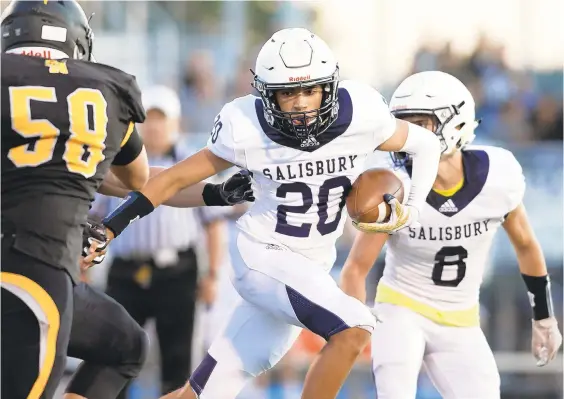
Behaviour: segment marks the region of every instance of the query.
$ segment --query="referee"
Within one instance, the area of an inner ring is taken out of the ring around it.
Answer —
[[[188,209],[160,207],[152,213],[128,228],[112,243],[111,252],[113,259],[108,273],[107,293],[123,305],[135,320],[143,326],[150,317],[155,319],[161,359],[161,392],[166,394],[183,385],[191,374],[192,340],[197,292],[207,305],[211,305],[215,297],[217,269],[222,260],[224,225],[223,216],[226,211],[219,207],[207,207]],[[175,92],[163,86],[155,86],[143,92],[143,104],[147,113],[146,122],[139,127],[148,155],[150,165],[170,167],[191,154],[187,147],[177,141],[180,113],[180,103]],[[198,262],[195,249],[202,239],[206,240],[210,267],[198,284]],[[101,217],[118,206],[122,199],[101,196],[95,202],[92,211]],[[120,397],[126,398],[125,388]]]

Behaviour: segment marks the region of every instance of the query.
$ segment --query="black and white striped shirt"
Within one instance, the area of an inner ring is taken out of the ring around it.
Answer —
[[[136,221],[129,226],[112,242],[111,249],[112,256],[125,258],[145,256],[150,257],[154,256],[157,251],[167,250],[182,251],[197,245],[202,236],[202,226],[215,220],[222,218],[226,215],[226,207],[176,208],[165,206],[159,206],[152,213],[141,219]],[[194,150],[184,144],[177,144],[171,153],[163,157],[149,157],[149,165],[154,166],[160,166],[169,167],[192,154]],[[105,216],[119,205],[122,199],[109,196],[97,195],[90,212],[100,216]]]

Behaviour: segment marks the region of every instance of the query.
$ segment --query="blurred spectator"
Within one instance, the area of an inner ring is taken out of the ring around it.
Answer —
[[[462,60],[454,54],[451,43],[447,43],[443,48],[437,55],[437,61],[438,69],[451,74],[455,74],[456,72],[460,72],[460,65]]]
[[[559,104],[552,96],[544,96],[538,101],[537,106],[531,117],[531,122],[533,126],[534,137],[538,140],[563,140],[563,115],[562,104]]]
[[[439,51],[434,51],[431,46],[423,45],[414,57],[411,73],[436,69],[452,74],[462,80],[474,95],[477,117],[482,119],[482,123],[478,130],[477,143],[484,139],[504,143],[522,143],[541,140],[563,140],[563,121],[562,104],[553,97],[538,91],[540,87],[535,87],[535,77],[522,71],[509,70],[505,60],[505,48],[491,41],[486,35],[482,35],[470,57],[455,54],[449,42]]]
[[[184,385],[191,372],[192,341],[197,293],[201,295],[203,302],[210,306],[215,298],[217,271],[222,260],[223,250],[223,210],[217,207],[190,209],[181,209],[161,206],[149,215],[131,226],[112,243],[111,253],[113,257],[109,270],[107,285],[107,293],[123,305],[135,320],[143,326],[150,319],[154,318],[160,351],[161,369],[161,394],[168,393]],[[162,166],[169,167],[190,155],[190,150],[177,142],[180,111],[180,103],[175,92],[164,86],[155,86],[143,92],[143,103],[147,112],[147,119],[139,128],[152,166]],[[93,204],[93,212],[102,217],[117,206],[122,199],[101,196]],[[203,235],[205,236],[209,263],[209,272],[199,279],[198,269],[200,262],[195,253]],[[120,397],[125,397],[125,388]]]
[[[488,39],[487,35],[482,34],[479,39],[473,52],[468,61],[468,66],[475,76],[481,76],[488,68],[495,68],[501,70],[506,70],[508,69],[505,64],[503,55],[504,51],[503,47],[496,45]]]
[[[221,86],[220,79],[215,73],[214,68],[214,60],[212,54],[209,52],[201,50],[193,53],[189,60],[181,86],[180,93],[180,98],[183,118],[182,123],[182,128],[184,132],[201,133],[208,133],[213,125],[214,119],[224,105],[223,90]]]
[[[506,142],[519,142],[521,143],[529,141],[533,139],[532,131],[527,119],[526,110],[522,103],[519,99],[514,99],[504,103],[501,107],[499,117],[493,128],[493,136],[497,139]]]
[[[418,72],[435,70],[439,69],[438,64],[438,56],[429,46],[423,45],[417,52],[414,57],[413,70],[411,74]]]
[[[231,101],[236,98],[244,96],[255,92],[251,85],[253,78],[252,74],[250,69],[254,69],[253,62],[249,61],[247,62],[241,62],[237,71],[232,81],[228,86],[226,98],[226,101]]]

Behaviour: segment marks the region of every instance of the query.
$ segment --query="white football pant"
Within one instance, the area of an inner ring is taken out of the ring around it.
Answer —
[[[376,326],[372,336],[372,359],[378,399],[415,399],[416,395],[418,375],[423,364],[431,380],[444,399],[500,399],[500,378],[493,354],[480,327],[451,327],[438,324],[409,309],[391,304],[379,303],[375,305],[383,321]]]
[[[305,257],[281,246],[263,243],[240,231],[237,236],[237,245],[231,252],[233,271],[233,285],[241,297],[223,331],[217,336],[204,359],[190,378],[191,387],[201,399],[233,399],[250,379],[273,367],[287,352],[295,342],[303,327],[327,339],[337,333],[352,327],[360,327],[370,331],[374,329],[376,322],[368,307],[356,299],[345,294],[327,272],[319,265]]]

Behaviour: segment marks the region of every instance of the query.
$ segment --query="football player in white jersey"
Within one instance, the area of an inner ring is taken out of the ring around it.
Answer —
[[[393,95],[389,108],[396,117],[424,127],[437,135],[442,145],[442,155],[437,176],[419,219],[420,226],[410,227],[395,234],[370,234],[371,226],[357,225],[362,230],[357,237],[341,274],[341,286],[346,293],[365,302],[365,279],[386,241],[387,247],[384,272],[377,289],[376,308],[383,321],[376,328],[372,336],[373,367],[379,399],[415,399],[417,380],[422,363],[443,398],[472,399],[494,399],[500,397],[500,379],[492,352],[479,325],[479,290],[489,250],[496,230],[501,226],[505,229],[516,251],[520,269],[533,307],[533,330],[532,349],[540,367],[554,358],[562,340],[553,311],[549,279],[542,251],[529,223],[522,202],[525,189],[524,177],[519,163],[509,151],[498,147],[466,147],[473,139],[476,126],[474,100],[466,87],[456,77],[437,71],[414,74],[403,81]],[[409,157],[395,155],[395,163],[388,157],[376,153],[372,166],[393,168],[402,179],[406,191],[410,187],[411,163]]]
[[[436,174],[440,157],[440,142],[429,130],[393,118],[381,94],[360,82],[338,80],[338,65],[332,52],[325,42],[305,29],[284,29],[274,34],[263,46],[257,59],[253,85],[261,97],[250,95],[236,99],[225,105],[215,120],[207,148],[155,176],[140,192],[130,193],[124,202],[103,221],[111,237],[116,236],[132,221],[147,214],[185,187],[193,186],[194,200],[191,206],[222,205],[226,202],[211,185],[199,184],[202,180],[234,165],[251,171],[256,184],[254,205],[238,221],[237,245],[231,252],[234,286],[242,298],[207,354],[184,388],[166,398],[234,399],[246,382],[275,365],[290,348],[303,328],[307,328],[329,341],[306,375],[302,399],[334,399],[359,354],[368,342],[377,319],[362,302],[343,293],[328,273],[335,260],[335,241],[342,233],[346,217],[343,213],[345,197],[354,181],[361,172],[367,155],[376,150],[407,152],[413,157],[412,189],[408,201],[395,207],[390,221],[371,226],[379,232],[393,232],[412,225],[417,219]]]

